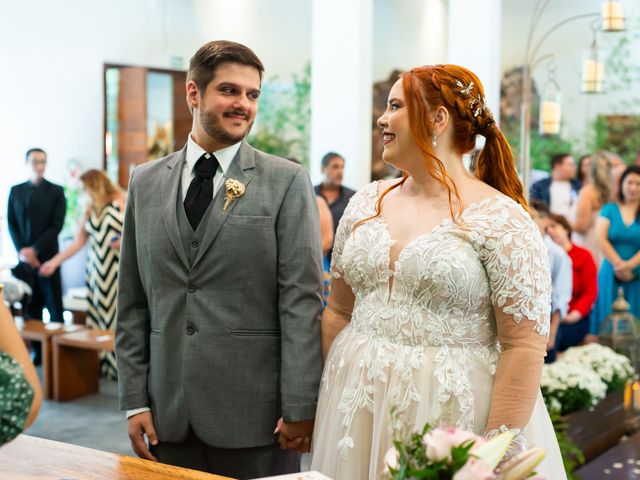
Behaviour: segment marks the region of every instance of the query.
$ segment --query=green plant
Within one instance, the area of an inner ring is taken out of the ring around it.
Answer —
[[[560,450],[568,480],[579,480],[579,477],[572,473],[579,465],[585,464],[585,459],[584,454],[580,448],[576,446],[566,434],[568,427],[558,412],[551,411],[550,414],[552,422]]]
[[[254,147],[266,152],[286,158],[295,159],[308,168],[309,160],[310,130],[309,130],[311,113],[310,107],[311,71],[310,63],[307,63],[300,74],[294,74],[292,84],[288,86],[278,82],[277,76],[264,83],[260,100],[258,119],[254,130],[248,140]]]

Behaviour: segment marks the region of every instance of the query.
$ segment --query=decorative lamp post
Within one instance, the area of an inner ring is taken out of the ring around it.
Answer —
[[[532,13],[527,38],[523,67],[523,80],[521,112],[520,145],[520,172],[526,197],[528,197],[529,185],[529,173],[531,164],[530,155],[530,136],[532,73],[543,60],[553,57],[553,54],[538,56],[539,50],[546,39],[554,32],[566,24],[576,20],[588,18],[601,19],[602,30],[608,32],[618,32],[625,29],[625,20],[621,2],[606,0],[602,2],[601,13],[593,12],[569,17],[555,24],[535,41],[536,30],[546,8],[551,0],[537,0]],[[596,65],[596,79],[598,70]]]

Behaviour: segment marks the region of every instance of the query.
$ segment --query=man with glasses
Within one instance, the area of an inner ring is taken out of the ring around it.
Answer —
[[[10,234],[19,257],[19,263],[13,270],[14,275],[30,285],[33,291],[31,300],[24,310],[25,318],[42,319],[43,306],[49,311],[51,321],[63,322],[63,316],[61,279],[59,270],[49,277],[44,277],[38,274],[38,269],[42,263],[53,257],[58,251],[58,236],[63,226],[66,209],[66,202],[63,188],[44,179],[47,160],[47,153],[39,148],[32,148],[26,152],[26,164],[29,171],[30,179],[11,188],[8,204],[8,225]],[[37,362],[39,356],[36,352],[34,361]]]

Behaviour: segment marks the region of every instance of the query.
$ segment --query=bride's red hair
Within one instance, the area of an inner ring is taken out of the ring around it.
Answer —
[[[528,210],[527,202],[523,193],[523,187],[516,171],[513,153],[505,137],[496,124],[486,104],[484,89],[478,77],[472,72],[461,66],[448,64],[417,67],[401,75],[402,83],[411,131],[414,141],[423,153],[425,167],[432,178],[448,190],[451,217],[455,222],[462,213],[462,205],[456,184],[447,173],[443,163],[436,155],[431,142],[433,133],[430,113],[441,106],[446,108],[453,126],[453,144],[457,153],[462,154],[472,151],[475,147],[476,135],[480,134],[486,138],[485,145],[476,161],[474,176],[513,199]],[[405,172],[401,180],[383,191],[376,204],[376,212],[374,216],[361,221],[356,225],[380,215],[382,199],[391,191],[404,183],[408,176]],[[453,197],[456,197],[457,212],[454,211]]]

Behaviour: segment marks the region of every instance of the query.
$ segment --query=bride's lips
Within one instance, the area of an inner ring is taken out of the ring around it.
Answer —
[[[383,131],[383,145],[386,145],[395,139],[395,134],[385,131]]]

